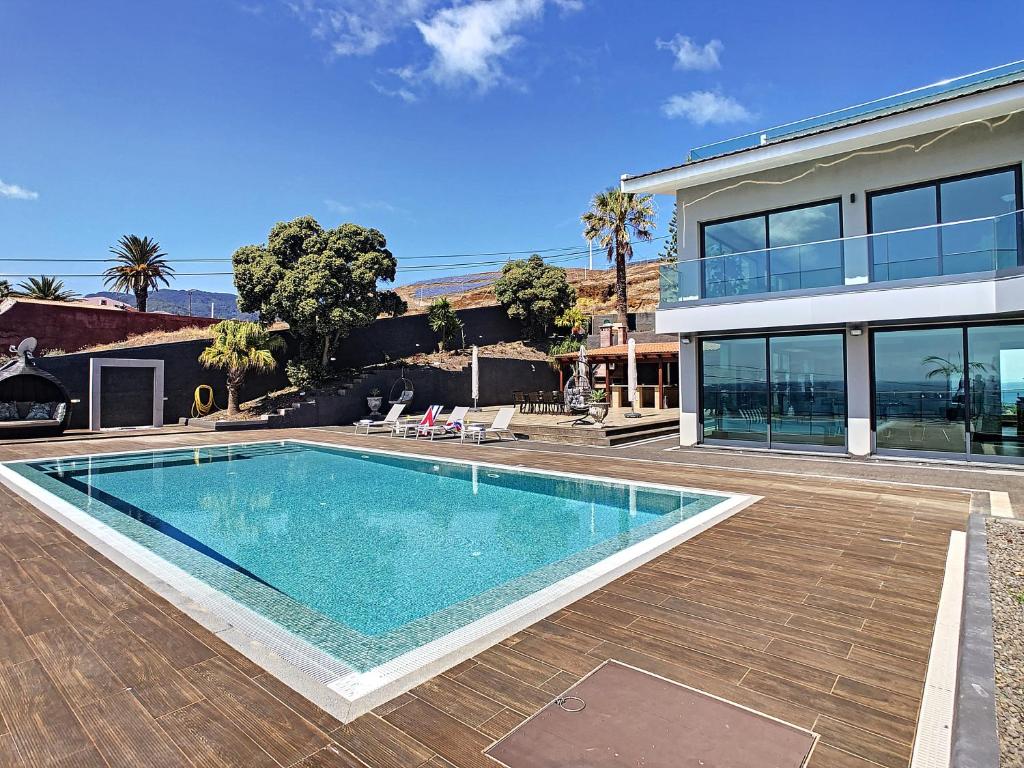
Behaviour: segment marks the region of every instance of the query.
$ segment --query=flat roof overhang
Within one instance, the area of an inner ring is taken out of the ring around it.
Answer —
[[[727,180],[785,166],[878,146],[952,128],[967,123],[996,119],[1024,110],[1024,83],[1015,83],[953,99],[813,134],[784,139],[755,148],[641,175],[622,177],[621,187],[624,192],[672,194],[680,190],[718,181]]]
[[[768,331],[879,325],[884,324],[923,323],[1018,316],[1024,313],[1024,274],[1003,277],[985,276],[935,284],[920,285],[864,287],[860,290],[840,290],[812,295],[751,297],[741,301],[660,308],[656,314],[656,330],[660,333],[701,334],[721,333],[738,334]]]

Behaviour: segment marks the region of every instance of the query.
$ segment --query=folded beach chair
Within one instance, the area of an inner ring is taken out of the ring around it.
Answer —
[[[428,437],[432,440],[436,436],[454,435],[462,432],[466,415],[469,409],[461,406],[454,409],[444,424],[435,424],[429,427],[421,426],[417,426],[416,433],[417,438],[422,437]]]
[[[432,405],[418,422],[415,418],[406,420],[401,420],[395,423],[392,434],[396,436],[408,437],[411,434],[416,434],[417,430],[422,427],[433,427],[442,410],[442,405]]]
[[[509,427],[515,412],[515,406],[499,408],[492,424],[488,426],[480,424],[465,425],[461,433],[461,441],[465,442],[466,438],[475,439],[478,444],[488,435],[492,435],[500,440],[504,440],[506,436],[512,440],[518,439],[514,433]]]
[[[355,423],[355,433],[359,434],[360,429],[365,429],[365,434],[370,434],[371,428],[377,428],[382,427],[386,431],[390,431],[398,421],[401,414],[405,407],[405,403],[400,403],[392,406],[386,416],[381,420],[364,419]]]

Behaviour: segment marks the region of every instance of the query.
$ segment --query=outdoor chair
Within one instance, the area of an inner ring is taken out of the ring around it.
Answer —
[[[364,419],[355,423],[355,433],[358,434],[360,429],[365,429],[366,435],[370,434],[371,428],[377,428],[382,427],[387,431],[391,431],[397,423],[401,414],[405,407],[405,403],[400,403],[392,406],[386,416],[381,420]]]
[[[464,421],[469,408],[460,406],[454,409],[444,424],[436,424],[429,426],[417,426],[416,431],[416,437],[428,437],[432,440],[437,436],[453,435],[461,432],[464,426]]]
[[[513,391],[512,396],[513,407],[518,407],[520,412],[521,413],[525,413],[526,405],[526,399],[522,391]]]
[[[494,420],[490,426],[479,424],[465,425],[461,433],[461,442],[465,442],[467,435],[480,444],[485,436],[492,435],[502,441],[506,436],[514,441],[519,440],[510,428],[510,424],[515,412],[515,408],[510,406],[499,409]]]
[[[539,393],[540,409],[542,413],[548,413],[552,410],[554,403],[551,392],[546,392],[543,391]]]
[[[407,437],[411,434],[415,434],[419,428],[428,426],[433,427],[443,408],[441,405],[432,405],[418,422],[415,418],[396,422],[392,434],[395,436]]]

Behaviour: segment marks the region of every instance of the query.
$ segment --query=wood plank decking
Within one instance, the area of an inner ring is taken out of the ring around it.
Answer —
[[[765,499],[595,593],[345,726],[306,701],[27,504],[0,486],[0,766],[234,766],[494,768],[481,751],[602,661],[612,657],[814,730],[822,737],[811,764],[813,768],[908,765],[950,530],[963,528],[970,502],[967,492],[686,468],[643,462],[421,442],[402,447],[429,453],[758,494]],[[0,460],[242,441],[250,435],[167,435],[0,447]],[[395,447],[389,438],[358,438],[333,432],[294,430],[256,435]]]

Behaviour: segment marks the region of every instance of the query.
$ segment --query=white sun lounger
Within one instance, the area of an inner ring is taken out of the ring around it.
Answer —
[[[464,426],[465,417],[468,412],[469,408],[460,406],[454,409],[444,424],[436,424],[430,427],[418,426],[416,432],[417,438],[422,437],[429,437],[432,441],[435,436],[453,435],[460,433]]]
[[[405,420],[400,420],[394,425],[392,433],[395,436],[407,437],[411,434],[416,434],[417,430],[424,427],[433,427],[443,408],[441,405],[432,405],[423,416],[420,420],[413,418]]]
[[[365,429],[365,434],[370,434],[371,428],[384,428],[385,431],[390,431],[398,421],[401,414],[405,407],[404,403],[393,405],[385,417],[381,420],[364,419],[355,423],[355,433],[359,434],[360,429]]]
[[[515,412],[515,406],[500,408],[490,426],[479,424],[465,425],[461,433],[461,441],[465,442],[467,437],[474,440],[479,444],[486,437],[490,434],[502,441],[506,436],[512,440],[519,440],[510,428],[510,424]]]

